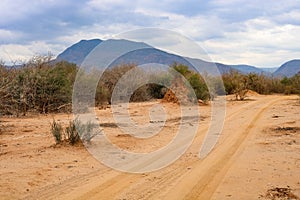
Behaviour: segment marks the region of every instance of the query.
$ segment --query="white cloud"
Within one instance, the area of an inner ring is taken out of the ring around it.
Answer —
[[[7,65],[16,64],[22,64],[30,60],[33,56],[40,55],[48,55],[48,53],[54,54],[59,52],[60,51],[65,48],[65,47],[58,44],[48,44],[42,41],[36,41],[25,45],[13,44],[0,45],[0,60],[4,61]]]
[[[83,39],[94,39],[98,38],[103,40],[112,38],[115,34],[118,34],[125,31],[126,30],[135,29],[139,27],[129,24],[116,24],[106,25],[108,26],[97,24],[92,25],[94,26],[84,27],[80,30],[78,30],[68,35],[61,36],[56,38],[56,42],[66,45],[71,45]]]
[[[262,1],[258,0],[249,1],[243,0],[214,0],[210,1],[198,0],[163,0],[157,1],[139,0],[135,1],[119,0],[87,0],[79,1],[65,0],[61,1],[53,0],[33,0],[29,2],[25,0],[1,0],[0,5],[0,48],[0,58],[10,60],[9,56],[15,58],[29,58],[37,53],[42,54],[50,51],[56,55],[72,44],[82,39],[90,39],[94,38],[107,39],[118,33],[138,28],[149,27],[157,27],[176,31],[201,44],[212,56],[214,60],[229,63],[247,63],[262,66],[270,66],[277,62],[291,58],[299,58],[300,52],[299,46],[300,24],[300,0],[275,1],[271,0]]]
[[[161,28],[174,30],[179,32],[182,34],[195,40],[204,40],[208,38],[217,37],[221,36],[226,27],[222,20],[216,16],[212,15],[213,16],[200,15],[189,17],[179,14],[148,9],[142,8],[144,9],[140,8],[135,10],[135,12],[141,13],[145,15],[152,16],[156,16],[158,21],[157,20],[156,26]]]
[[[1,45],[0,50],[0,55],[1,55],[0,59],[4,61],[5,63],[9,65],[13,64],[20,64],[25,62],[28,61],[29,56],[33,55],[32,54],[32,52],[25,46],[23,45],[9,44],[7,45]],[[16,62],[18,63],[14,63],[15,62]]]
[[[52,6],[57,4],[58,2],[57,1],[49,0],[41,0],[43,1],[37,0],[33,0],[29,1],[23,0],[13,0],[15,1],[7,0],[1,0],[0,3],[0,24],[6,24],[10,22],[14,22],[18,20],[22,20],[31,16],[39,13],[43,13],[44,9]]]
[[[22,36],[22,34],[17,32],[12,31],[3,29],[0,29],[0,41],[3,43],[9,43],[13,42],[16,38],[21,38]]]
[[[292,24],[296,24],[300,25],[300,9],[295,9],[297,10],[293,10],[289,12],[285,12],[273,17],[273,20],[277,21],[279,23]]]
[[[134,5],[134,1],[118,0],[90,0],[87,5],[91,8],[97,10],[111,10],[117,7],[129,7],[133,5]]]
[[[280,25],[273,22],[269,19],[263,18],[259,18],[250,20],[244,23],[245,27],[242,31],[232,32],[227,32],[224,38],[208,40],[202,43],[211,55],[213,60],[232,64],[241,63],[259,66],[277,66],[290,59],[299,58],[300,46],[299,48],[300,40],[298,36],[300,33],[300,26],[298,26],[287,24]]]
[[[14,44],[12,40],[10,44],[4,44],[0,45],[0,60],[4,61],[8,64],[12,64],[12,61],[22,62],[27,61],[36,55],[47,55],[49,51],[55,57],[69,46],[73,44],[78,42],[83,39],[93,39],[97,38],[104,39],[109,39],[113,37],[113,35],[118,34],[126,30],[135,29],[139,27],[133,25],[127,24],[114,24],[107,26],[96,24],[92,25],[94,26],[85,27],[80,30],[75,31],[66,35],[56,37],[54,41],[49,42],[43,41],[35,41],[29,42],[25,44]],[[13,35],[13,33],[5,31],[0,31],[0,37],[7,35]]]

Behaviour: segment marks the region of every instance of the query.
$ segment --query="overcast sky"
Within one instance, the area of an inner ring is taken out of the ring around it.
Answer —
[[[156,27],[176,31],[196,41],[200,46],[206,50],[213,61],[229,64],[248,64],[260,67],[277,67],[286,61],[300,57],[300,0],[214,0],[208,1],[198,0],[79,0],[0,0],[0,58],[7,63],[11,61],[25,61],[34,55],[45,54],[50,51],[55,56],[66,48],[82,39],[90,39],[94,38],[107,39],[118,33],[134,29],[146,27]]]

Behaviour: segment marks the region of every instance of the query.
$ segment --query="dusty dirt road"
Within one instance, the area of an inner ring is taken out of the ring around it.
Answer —
[[[282,96],[278,95],[262,96],[253,94],[247,101],[231,101],[228,97],[225,123],[219,141],[211,153],[203,159],[198,158],[199,150],[210,123],[210,106],[200,106],[201,117],[199,121],[192,122],[200,124],[197,133],[192,144],[185,153],[174,163],[157,171],[140,174],[125,173],[108,168],[93,158],[82,145],[73,146],[63,145],[55,146],[49,128],[53,118],[65,124],[73,117],[67,114],[20,118],[1,118],[3,131],[0,136],[0,193],[1,199],[133,199],[274,199],[297,199],[300,194],[300,104],[298,96]],[[148,152],[164,146],[170,141],[176,132],[180,117],[179,107],[174,104],[170,103],[163,103],[164,108],[168,114],[166,124],[160,133],[148,139],[136,139],[121,131],[114,122],[110,110],[97,110],[100,122],[110,140],[121,148],[136,152]],[[129,109],[132,119],[141,124],[149,122],[149,110],[155,105],[159,104],[159,100],[145,103],[132,103]]]

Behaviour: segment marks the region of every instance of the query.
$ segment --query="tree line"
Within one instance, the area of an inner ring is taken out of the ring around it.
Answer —
[[[17,115],[15,116],[25,115],[29,112],[40,113],[63,112],[70,112],[71,110],[73,85],[79,68],[75,65],[64,61],[60,62],[52,62],[50,56],[38,56],[33,58],[24,65],[16,67],[8,67],[0,62],[0,115]],[[270,94],[274,93],[293,94],[300,94],[300,73],[290,78],[285,77],[283,78],[269,76],[262,74],[242,74],[237,71],[231,71],[222,75],[222,79],[205,75],[201,75],[191,70],[185,65],[175,63],[169,67],[180,73],[189,82],[195,93],[197,98],[204,101],[211,100],[218,95],[231,94],[235,94],[237,99],[244,100],[247,90],[253,90],[260,94]],[[96,90],[95,99],[96,107],[110,102],[113,91],[119,79],[127,72],[138,67],[133,64],[125,64],[104,70]],[[168,89],[163,85],[172,85],[172,80],[166,71],[165,73],[151,74],[157,78],[159,84],[150,83],[142,86],[135,91],[130,98],[130,101],[146,101],[152,98],[162,98]],[[207,87],[207,80],[213,84]]]
[[[16,67],[7,67],[3,65],[0,66],[0,114],[5,115],[17,115],[15,116],[25,115],[29,112],[35,112],[44,113],[55,112],[60,110],[69,109],[71,102],[72,86],[75,80],[77,68],[76,65],[65,62],[60,62],[55,64],[51,64],[49,56],[42,57],[41,55],[33,58],[24,65]]]

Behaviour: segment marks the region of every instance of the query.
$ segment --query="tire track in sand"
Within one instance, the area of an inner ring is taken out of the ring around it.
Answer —
[[[218,164],[211,163],[206,170],[209,174],[202,176],[208,180],[212,178],[215,180],[213,181],[199,181],[199,173],[195,173],[196,169],[200,168],[200,170],[205,169],[205,163],[208,159],[207,159],[188,162],[181,161],[179,160],[174,168],[175,170],[163,170],[159,173],[150,174],[146,177],[142,175],[114,172],[113,170],[107,169],[103,171],[101,170],[79,177],[75,177],[70,180],[66,180],[64,183],[51,188],[50,191],[42,191],[35,197],[45,197],[48,199],[100,199],[114,199],[125,191],[135,187],[131,187],[138,183],[142,184],[138,192],[146,194],[142,199],[154,199],[165,197],[168,199],[195,199],[205,191],[206,195],[210,190],[211,195],[218,185],[217,183],[221,181],[223,176],[218,175],[213,176],[213,172],[220,170],[224,171],[225,167],[229,169],[230,165],[228,163],[223,168],[219,166],[222,162],[218,162]],[[230,120],[257,103],[258,102],[251,102],[236,109],[226,117],[226,121]],[[235,148],[231,148],[228,154],[229,156],[219,155],[218,157],[225,161],[229,161],[230,157],[235,153],[239,146],[238,143],[244,140],[246,136],[244,136],[236,141]],[[263,112],[270,106],[281,99],[277,99],[264,106],[252,121],[247,131],[250,132],[254,124]],[[160,179],[156,180],[157,184],[156,192],[154,191],[149,193],[149,191],[154,190],[144,180],[158,175]],[[204,134],[199,134],[199,132],[194,140],[197,141],[195,145],[199,148],[199,144],[203,141]],[[187,187],[181,187],[182,183],[186,184],[186,181],[190,182]],[[200,131],[206,132],[207,127],[203,127]],[[165,196],[167,190],[168,192],[175,195]],[[186,170],[188,166],[192,166],[192,170]],[[196,180],[191,179],[190,176],[195,176]],[[176,195],[177,191],[181,194]],[[210,169],[211,165],[215,166]],[[69,191],[71,187],[73,191]],[[214,155],[213,154],[208,156],[210,157]],[[216,185],[215,189],[212,186]],[[176,184],[170,184],[172,182]],[[225,170],[225,175],[227,170]],[[204,198],[208,195],[202,197]]]
[[[130,188],[132,185],[136,184],[144,178],[135,174],[130,174],[122,173],[113,178],[109,180],[105,183],[92,188],[77,199],[87,199],[85,198],[93,199],[97,199],[101,198],[106,199],[113,199],[125,190]],[[193,163],[198,163],[199,161],[198,159],[197,161],[186,163],[179,162],[180,165],[176,167],[173,171],[171,170],[167,172],[163,171],[160,175],[160,179],[156,181],[158,187],[156,190],[159,188],[164,189],[170,185],[170,183],[175,182],[182,178],[188,171],[186,170],[187,166],[193,165]],[[139,188],[139,194],[144,192],[143,199],[156,199],[162,197],[160,194],[149,192],[152,189],[145,185]],[[250,104],[244,105],[236,110],[227,117],[227,121],[228,120],[239,114],[250,107],[257,102],[251,102]],[[203,141],[204,134],[197,134],[195,140],[199,140],[201,136],[201,140],[199,143]],[[201,129],[205,133],[206,133],[208,126]],[[199,145],[196,146],[199,147]],[[167,155],[162,155],[165,156]]]
[[[233,163],[236,157],[242,152],[244,145],[245,140],[255,127],[257,123],[265,111],[273,105],[284,99],[280,96],[267,103],[262,106],[253,116],[254,116],[249,124],[242,130],[234,130],[236,135],[231,135],[231,138],[229,138],[207,157],[201,161],[196,163],[190,173],[186,175],[182,181],[169,191],[168,195],[163,199],[189,199],[210,199]]]
[[[187,159],[183,160],[186,153],[190,152],[198,152],[199,148],[202,144],[205,136],[208,130],[208,123],[205,126],[198,130],[197,134],[192,145],[182,157],[172,165],[168,167],[169,169],[163,169],[164,171],[159,175],[159,179],[152,180],[151,182],[138,184],[135,187],[129,188],[129,191],[123,192],[131,194],[125,199],[152,199],[154,200],[159,199],[163,199],[167,195],[168,191],[185,177],[185,175],[189,173],[190,169],[195,163],[200,162],[199,159]],[[230,114],[227,114],[226,120],[230,120],[237,115],[246,110],[247,110],[257,103],[256,101],[252,101],[238,107],[234,107],[234,110],[230,110]],[[121,195],[122,198],[127,195]],[[138,188],[138,195],[136,192]]]

